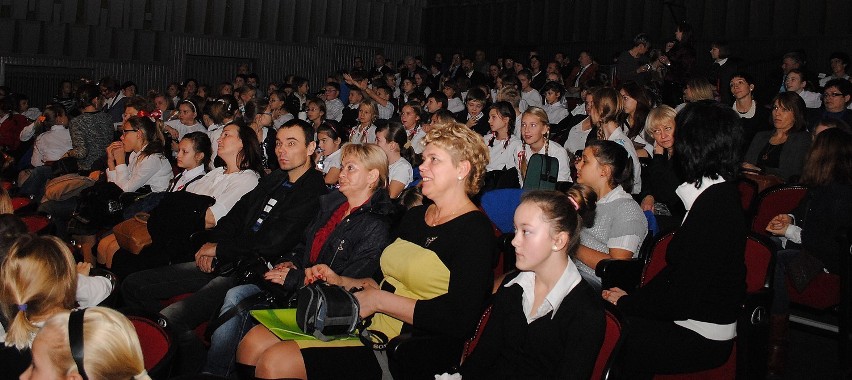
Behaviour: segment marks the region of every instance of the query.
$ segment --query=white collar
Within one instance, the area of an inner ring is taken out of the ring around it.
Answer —
[[[757,101],[753,100],[750,108],[749,111],[744,114],[741,113],[737,110],[736,105],[736,100],[734,103],[732,107],[738,114],[741,118],[745,118],[750,119],[755,116],[756,110],[756,102]]]
[[[60,124],[56,124],[56,125],[51,126],[50,131],[54,131],[57,130],[66,129],[64,125]]]
[[[0,117],[0,123],[4,122],[8,119],[11,114],[12,113],[8,113],[4,115],[5,116]]]
[[[629,194],[620,186],[617,186],[604,196],[597,201],[596,204],[600,204],[607,203],[620,199],[625,198],[631,198],[633,197]]]
[[[722,58],[724,59],[719,59],[715,60],[715,64],[716,63],[721,66],[725,64],[727,62],[728,58]]]
[[[677,187],[676,193],[682,201],[688,214],[696,199],[708,188],[713,185],[725,182],[726,181],[720,176],[716,179],[712,179],[708,177],[702,177],[701,182],[701,186],[697,188],[695,187],[695,183],[689,183],[685,182]]]
[[[551,315],[551,319],[553,319],[565,297],[577,286],[582,279],[580,274],[576,266],[572,260],[568,260],[568,264],[557,282],[547,295],[542,303],[533,315],[532,305],[534,298],[535,280],[536,276],[534,272],[530,271],[523,271],[507,283],[504,287],[509,287],[517,283],[523,289],[522,302],[524,313],[527,319],[528,324],[552,311]]]
[[[181,175],[183,180],[187,181],[193,179],[199,175],[205,173],[205,170],[204,165],[200,165],[196,167],[189,170],[184,170]]]

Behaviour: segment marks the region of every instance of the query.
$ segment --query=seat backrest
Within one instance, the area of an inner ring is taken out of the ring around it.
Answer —
[[[754,293],[759,291],[764,288],[769,289],[772,285],[772,280],[774,273],[774,250],[771,244],[764,236],[751,233],[747,238],[745,252],[746,275],[747,293]]]
[[[30,215],[21,217],[21,219],[27,227],[29,233],[36,234],[40,234],[50,226],[51,221],[48,217],[41,215]]]
[[[164,374],[168,374],[168,368],[174,355],[175,349],[171,335],[163,328],[154,321],[145,317],[135,316],[128,316],[136,330],[140,343],[143,355],[144,366],[149,373],[153,376],[160,373]]]
[[[488,217],[501,232],[506,233],[514,231],[513,222],[513,218],[515,210],[519,204],[523,189],[497,189],[483,193],[481,200],[481,207]]]
[[[760,193],[756,202],[755,213],[751,225],[751,231],[763,235],[767,235],[766,228],[770,220],[777,215],[789,213],[796,207],[807,192],[807,187],[800,185],[778,185],[767,189]]]
[[[750,179],[742,177],[737,179],[737,184],[738,190],[740,194],[741,200],[741,204],[743,209],[746,213],[750,213],[755,200],[758,194],[758,187],[757,183]]]
[[[618,355],[623,341],[626,335],[624,319],[619,310],[609,303],[604,301],[606,322],[604,340],[596,360],[591,379],[598,380],[614,378],[613,370],[617,368]]]
[[[651,250],[650,255],[647,259],[647,263],[644,270],[642,277],[641,285],[646,284],[662,270],[666,265],[666,252],[669,244],[675,233],[672,231],[657,238]]]

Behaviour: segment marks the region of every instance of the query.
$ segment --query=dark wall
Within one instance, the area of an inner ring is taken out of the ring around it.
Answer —
[[[526,57],[530,48],[537,48],[542,55],[549,58],[558,50],[566,51],[573,59],[581,49],[591,49],[602,63],[609,63],[613,55],[630,47],[630,41],[639,32],[647,32],[658,46],[673,38],[676,19],[691,22],[696,33],[699,65],[710,65],[709,46],[712,39],[724,39],[730,42],[736,55],[750,62],[750,69],[758,73],[777,70],[783,53],[795,49],[806,49],[812,71],[828,71],[828,56],[835,50],[852,52],[852,2],[845,0],[452,0],[431,0],[423,15],[424,31],[423,40],[430,55],[435,52],[450,53],[457,50],[470,55],[475,48],[483,48],[492,61],[498,56]]]
[[[0,0],[0,79],[2,83],[29,95],[40,108],[55,92],[60,78],[78,79],[83,74],[97,79],[109,74],[121,80],[134,80],[142,90],[153,88],[163,89],[168,82],[183,80],[188,73],[212,85],[224,80],[232,80],[238,62],[248,62],[264,84],[271,80],[282,81],[287,74],[307,75],[315,89],[327,74],[343,66],[350,66],[354,55],[362,55],[368,63],[372,63],[372,55],[379,51],[396,60],[408,54],[422,54],[421,20],[426,0],[52,0]]]

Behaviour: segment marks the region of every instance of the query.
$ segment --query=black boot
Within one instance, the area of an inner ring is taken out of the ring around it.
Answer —
[[[255,376],[255,371],[256,367],[254,366],[244,364],[240,363],[236,363],[236,367],[235,367],[237,378],[240,380],[252,380],[256,379]]]
[[[767,365],[767,378],[774,379],[783,377],[786,361],[787,347],[788,343],[789,315],[785,314],[772,314],[770,321],[769,341]]]

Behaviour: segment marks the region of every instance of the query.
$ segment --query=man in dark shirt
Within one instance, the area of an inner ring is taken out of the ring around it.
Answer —
[[[650,43],[646,34],[641,33],[634,38],[632,48],[621,53],[617,60],[616,73],[619,83],[623,83],[631,80],[636,82],[641,85],[646,85],[650,80],[650,71],[651,69],[647,55],[650,48]]]

